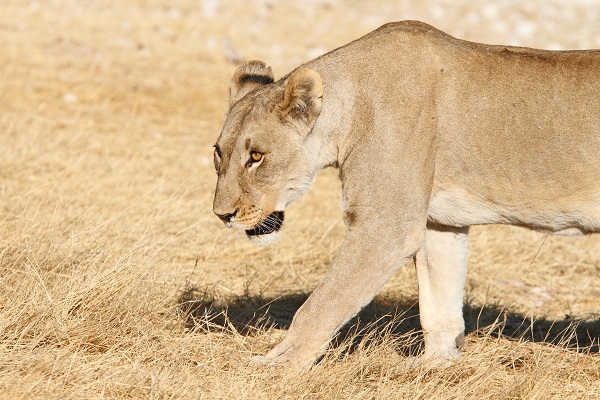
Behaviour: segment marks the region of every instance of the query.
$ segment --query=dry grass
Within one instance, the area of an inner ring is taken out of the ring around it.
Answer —
[[[258,248],[226,229],[210,214],[215,176],[211,164],[211,146],[222,124],[227,84],[238,59],[261,58],[270,62],[278,76],[302,61],[355,38],[388,20],[420,18],[465,39],[565,48],[600,47],[599,6],[592,1],[492,2],[475,7],[467,1],[373,2],[341,1],[291,3],[145,0],[47,1],[4,0],[0,12],[0,371],[0,398],[266,398],[563,399],[600,398],[599,318],[600,302],[600,241],[595,237],[574,239],[551,237],[506,226],[473,229],[465,312],[469,333],[463,359],[448,370],[428,370],[402,362],[420,350],[416,280],[410,265],[400,271],[368,308],[336,338],[335,345],[307,376],[286,376],[248,364],[249,356],[266,352],[283,334],[295,311],[318,282],[337,251],[345,232],[339,211],[339,187],[334,170],[322,173],[315,188],[287,213],[285,237],[270,248]]]

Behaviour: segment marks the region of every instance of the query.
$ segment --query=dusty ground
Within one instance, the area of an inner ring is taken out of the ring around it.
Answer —
[[[595,1],[370,1],[314,0],[302,2],[253,1],[55,0],[41,1],[3,0],[0,15],[0,398],[266,398],[565,399],[600,398],[600,316],[600,238],[558,238],[510,227],[473,228],[465,309],[469,333],[463,359],[448,370],[426,370],[402,365],[405,356],[420,350],[416,279],[411,265],[401,270],[374,301],[340,336],[320,364],[305,377],[281,376],[248,364],[249,356],[264,353],[284,333],[295,310],[317,284],[338,249],[345,232],[339,209],[339,184],[334,170],[322,172],[314,189],[288,211],[283,239],[269,248],[258,248],[224,227],[210,212],[215,176],[211,163],[212,147],[223,121],[228,83],[238,61],[265,59],[279,77],[296,65],[347,42],[390,20],[422,19],[454,35],[471,40],[559,49],[600,47],[600,3]]]

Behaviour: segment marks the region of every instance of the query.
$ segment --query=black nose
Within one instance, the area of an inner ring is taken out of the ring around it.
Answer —
[[[226,223],[230,223],[232,218],[238,213],[239,209],[236,209],[233,213],[221,214],[216,214],[222,221]]]

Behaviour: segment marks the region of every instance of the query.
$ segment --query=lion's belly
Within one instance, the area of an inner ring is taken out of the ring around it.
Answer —
[[[460,227],[473,225],[494,224],[507,224],[526,227],[536,230],[556,234],[572,236],[600,232],[600,195],[594,199],[589,200],[583,199],[567,204],[559,199],[555,203],[529,202],[522,202],[517,205],[508,205],[499,200],[490,199],[472,194],[462,188],[453,188],[442,190],[434,191],[429,206],[428,217],[430,221],[446,225]]]

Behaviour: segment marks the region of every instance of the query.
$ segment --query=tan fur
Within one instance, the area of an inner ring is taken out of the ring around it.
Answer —
[[[343,185],[344,211],[349,230],[340,252],[324,279],[298,311],[285,339],[263,358],[263,362],[308,368],[325,349],[333,334],[368,302],[395,271],[415,256],[420,288],[421,319],[426,343],[425,357],[443,361],[455,359],[463,339],[462,297],[466,270],[467,233],[469,225],[503,223],[559,234],[587,234],[600,231],[600,51],[561,52],[479,44],[458,40],[423,23],[410,21],[388,24],[356,41],[306,64],[274,83],[271,71],[260,61],[240,67],[232,82],[232,101],[225,125],[217,143],[222,156],[215,161],[218,179],[213,210],[220,215],[237,212],[228,225],[249,230],[274,211],[281,211],[308,190],[317,171],[327,166],[339,167]],[[252,150],[265,154],[259,165],[245,166]],[[258,86],[252,75],[272,77]],[[267,242],[274,233],[260,240]]]

